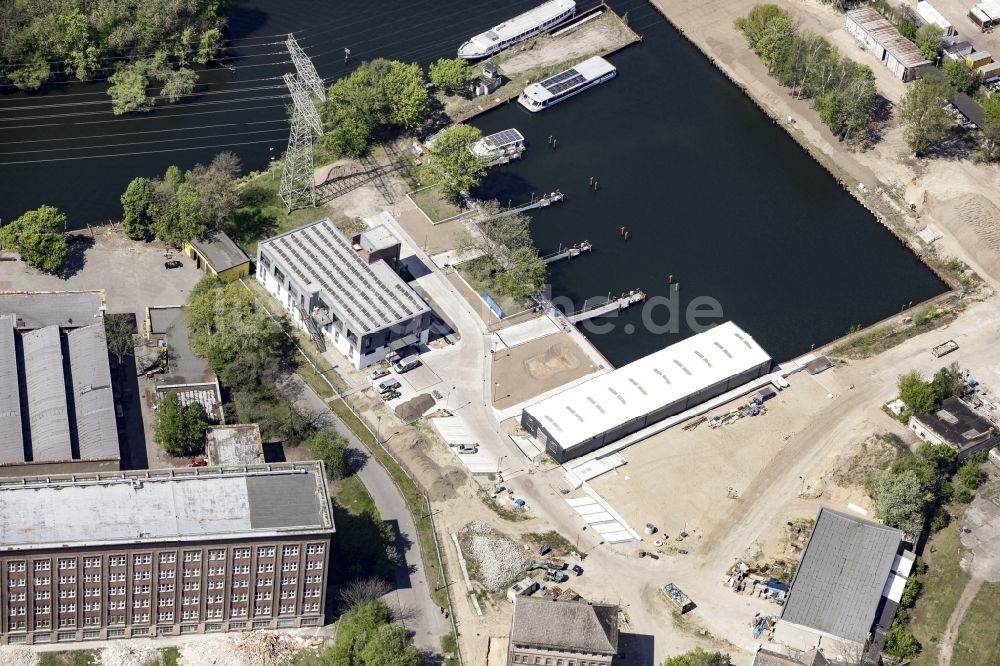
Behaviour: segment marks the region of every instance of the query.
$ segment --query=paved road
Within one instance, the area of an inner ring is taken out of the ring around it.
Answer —
[[[367,454],[366,448],[317,395],[295,374],[286,379],[291,385],[288,391],[296,396],[296,404],[308,413],[321,415],[318,421],[320,426],[334,429],[348,439],[352,449],[368,459],[357,473],[372,498],[383,520],[394,525],[397,531],[401,554],[404,560],[397,572],[395,589],[384,599],[390,606],[403,609],[403,623],[414,635],[414,643],[418,648],[435,652],[440,652],[440,638],[451,631],[450,623],[445,619],[440,609],[432,600],[417,539],[415,525],[403,499],[386,470]]]

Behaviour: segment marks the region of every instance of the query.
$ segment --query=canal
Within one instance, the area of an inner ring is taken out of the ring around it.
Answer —
[[[699,295],[717,300],[725,316],[749,331],[777,359],[785,359],[843,334],[850,326],[869,324],[943,291],[946,287],[788,137],[642,0],[611,3],[646,40],[610,58],[620,73],[616,79],[542,113],[532,115],[514,103],[480,117],[475,124],[487,132],[517,126],[531,143],[523,162],[493,171],[480,190],[486,195],[515,202],[557,187],[567,194],[567,203],[534,214],[533,233],[544,250],[587,239],[596,246],[592,256],[552,266],[552,293],[570,296],[575,302],[639,287],[651,295],[670,296],[669,275],[681,284],[676,294],[680,312]],[[117,197],[133,177],[160,175],[170,163],[187,168],[226,148],[238,153],[247,169],[260,169],[284,149],[287,135],[281,74],[291,70],[278,36],[293,30],[325,79],[332,82],[357,64],[343,62],[344,47],[358,60],[384,56],[423,63],[452,54],[463,39],[539,2],[530,0],[506,3],[423,0],[403,4],[389,0],[345,0],[334,4],[302,0],[241,2],[231,22],[234,59],[203,74],[200,97],[138,117],[114,118],[101,83],[70,84],[36,95],[0,94],[0,221],[47,202],[66,211],[74,227],[121,215]],[[683,315],[668,325],[666,306],[648,314],[669,332],[648,331],[640,309],[621,314],[608,334],[587,334],[611,362],[619,366],[691,334]],[[557,150],[547,148],[549,135],[557,137]],[[592,175],[600,182],[596,192],[587,186]],[[626,242],[618,235],[622,225],[630,232]]]

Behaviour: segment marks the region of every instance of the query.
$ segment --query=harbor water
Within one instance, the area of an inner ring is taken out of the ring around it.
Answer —
[[[652,297],[671,295],[670,274],[680,286],[675,293],[681,310],[676,332],[651,332],[643,324],[643,308],[633,307],[614,320],[613,332],[587,335],[615,366],[631,361],[692,334],[682,310],[697,296],[716,299],[724,314],[752,334],[775,359],[785,359],[845,333],[852,326],[869,324],[942,292],[946,287],[786,135],[642,0],[611,2],[645,41],[610,57],[619,77],[535,115],[512,102],[473,121],[486,133],[516,126],[530,143],[523,160],[493,169],[478,194],[516,203],[558,188],[568,197],[564,203],[532,212],[535,240],[544,254],[586,239],[594,244],[591,254],[550,265],[553,294],[570,296],[575,303],[639,288]],[[35,95],[0,93],[0,220],[8,220],[37,205],[52,204],[66,211],[73,229],[121,215],[118,197],[132,177],[160,175],[171,163],[187,169],[226,148],[239,154],[247,170],[262,168],[286,146],[287,130],[281,75],[291,70],[278,36],[293,30],[323,78],[331,82],[365,59],[384,57],[426,63],[454,52],[466,38],[537,4],[538,0],[497,3],[475,0],[359,1],[259,0],[239,3],[231,24],[236,58],[203,74],[202,96],[137,117],[115,118],[100,83],[61,85]],[[663,325],[667,309],[645,314]],[[344,47],[350,48],[354,60],[344,63]],[[558,141],[554,151],[546,143],[550,135]]]

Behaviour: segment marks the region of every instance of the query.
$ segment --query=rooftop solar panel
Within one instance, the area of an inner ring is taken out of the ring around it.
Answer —
[[[498,147],[505,147],[505,146],[522,142],[524,139],[523,135],[516,129],[511,128],[490,135],[486,137],[486,140]]]
[[[543,83],[543,85],[551,94],[555,95],[570,89],[586,81],[586,77],[577,73],[573,70],[569,70],[574,74],[572,76],[550,84]]]

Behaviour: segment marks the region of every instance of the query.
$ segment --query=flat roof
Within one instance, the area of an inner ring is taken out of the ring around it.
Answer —
[[[905,67],[914,67],[931,62],[924,58],[914,43],[903,37],[895,27],[873,8],[863,7],[846,12],[847,17]]]
[[[249,257],[223,231],[216,231],[201,239],[195,239],[188,242],[200,253],[201,253],[216,272],[221,272],[230,268],[249,262]]]
[[[67,334],[71,375],[80,459],[104,459],[120,457],[113,393],[105,333],[103,323],[70,330]]]
[[[615,370],[597,377],[529,406],[524,410],[542,424],[565,450],[598,435],[771,360],[769,355],[746,333],[733,322],[727,322],[690,337]]]
[[[208,464],[212,466],[225,465],[247,465],[264,463],[264,458],[260,430],[258,424],[240,424],[225,426],[215,426],[209,427],[206,433],[206,443],[205,447]]]
[[[22,479],[0,479],[0,534],[4,534],[0,550],[11,551],[67,548],[95,545],[208,540],[307,534],[331,534],[335,531],[324,469],[319,461],[235,467],[212,467],[27,477]]]
[[[261,242],[258,249],[261,254],[265,252],[304,288],[316,293],[344,319],[355,333],[363,335],[385,329],[431,311],[427,305],[405,281],[383,262],[367,263],[355,252],[351,243],[327,217]]]
[[[73,459],[64,373],[60,331],[58,326],[47,326],[40,329],[25,332],[22,336],[24,370],[31,442],[32,459],[36,461],[67,461]]]
[[[989,419],[978,413],[955,396],[944,400],[937,411],[924,414],[913,414],[911,417],[960,451],[979,442],[995,433],[997,429],[995,424]]]
[[[484,50],[491,48],[495,43],[506,41],[527,32],[575,7],[575,0],[549,0],[549,1],[493,27],[489,30],[475,36],[470,40]]]
[[[53,325],[67,328],[87,325],[99,320],[105,307],[104,290],[83,290],[81,291],[37,292],[16,291],[8,292],[0,292],[0,314],[14,314],[17,320],[16,329],[35,329]]]
[[[865,643],[875,622],[886,582],[890,576],[903,538],[903,531],[824,507],[820,511],[800,561],[781,615],[781,620],[860,643]]]
[[[183,325],[184,310],[182,305],[175,305],[173,306],[151,306],[147,308],[148,315],[150,323],[150,333],[156,335],[165,335],[169,333],[179,324]]]
[[[0,463],[24,461],[23,435],[22,430],[15,333],[13,326],[13,317],[9,315],[0,315]]]
[[[539,82],[530,84],[524,89],[523,94],[534,101],[541,102],[551,98],[565,91],[572,89],[589,81],[595,80],[617,69],[612,64],[600,56],[594,56],[577,64],[572,67]]]
[[[514,611],[510,639],[512,643],[532,647],[608,655],[616,655],[618,651],[618,606],[606,604],[595,604],[585,601],[554,600],[519,595],[515,597]]]
[[[388,249],[392,247],[400,244],[400,242],[387,226],[383,224],[379,224],[368,229],[360,234],[360,241],[362,246],[370,252]]]

